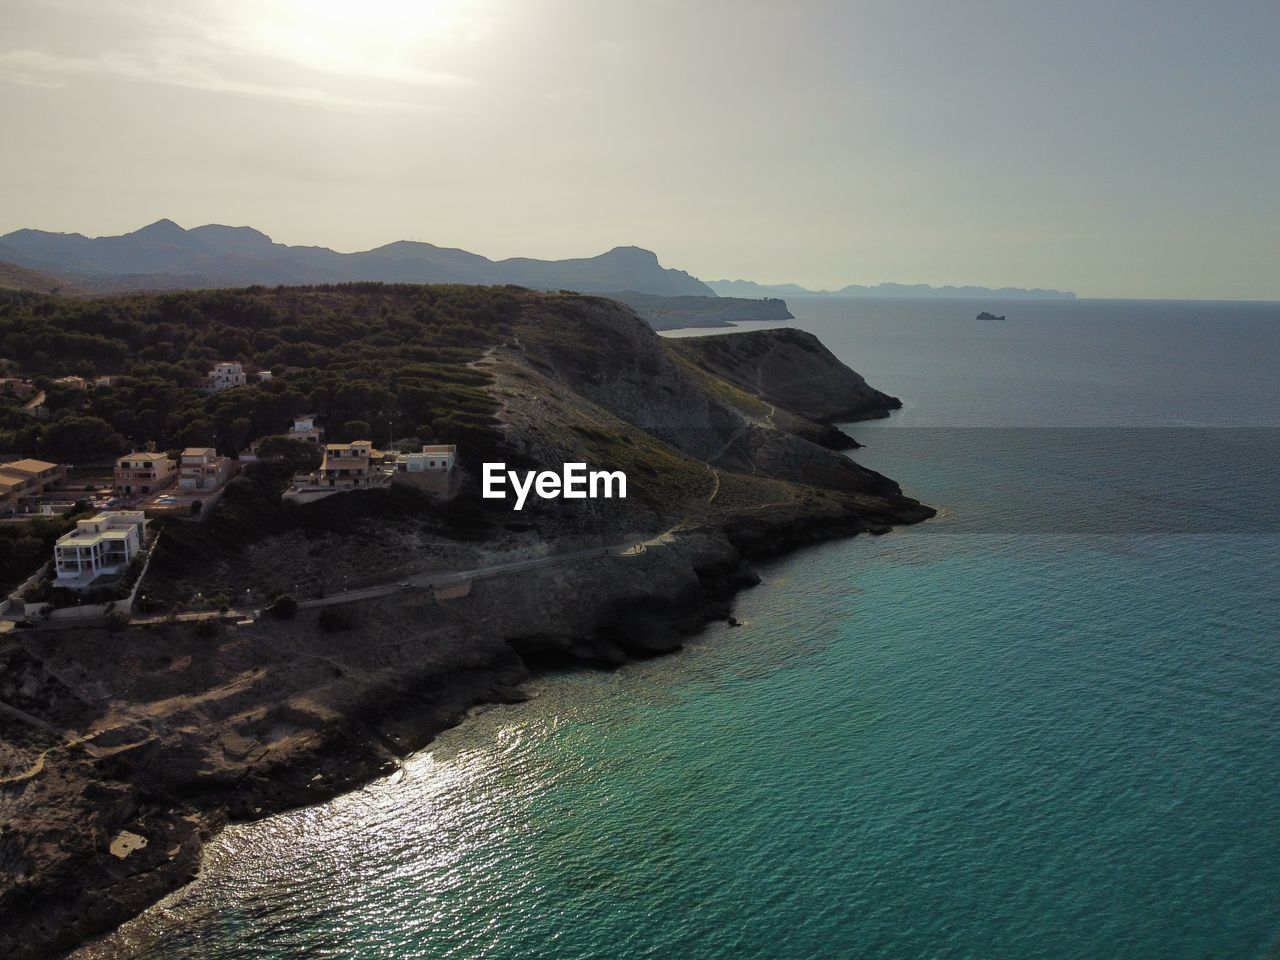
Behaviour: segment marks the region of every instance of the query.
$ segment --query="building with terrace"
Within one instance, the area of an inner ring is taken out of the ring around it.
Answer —
[[[433,496],[445,499],[451,498],[456,492],[456,470],[457,450],[456,445],[424,445],[419,452],[404,453],[397,455],[391,477],[393,483],[413,488]]]
[[[117,492],[125,496],[156,493],[173,485],[178,480],[178,466],[167,454],[147,452],[132,452],[118,459],[115,468],[115,484]]]
[[[180,454],[178,486],[184,491],[214,491],[225,485],[232,475],[233,464],[230,458],[218,455],[214,448],[187,448]]]
[[[323,461],[316,475],[317,486],[334,488],[365,487],[376,485],[385,478],[380,469],[381,453],[373,449],[372,441],[361,440],[343,444],[326,444]]]
[[[44,494],[47,488],[65,480],[65,469],[61,465],[33,459],[23,459],[0,465],[0,512],[15,512],[22,501],[38,498]]]
[[[54,547],[54,586],[78,590],[87,589],[101,579],[123,576],[130,564],[145,546],[147,519],[142,511],[108,511],[78,522],[76,528],[58,539]]]
[[[326,444],[321,466],[311,474],[295,476],[294,481],[284,495],[285,500],[300,503],[308,503],[333,494],[354,490],[385,488],[391,479],[383,466],[384,454],[374,448],[371,441],[361,440],[343,444]]]

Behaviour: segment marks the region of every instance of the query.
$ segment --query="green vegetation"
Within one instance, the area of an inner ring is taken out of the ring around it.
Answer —
[[[0,525],[0,596],[6,595],[35,572],[41,565],[52,558],[53,545],[57,538],[74,527],[76,520],[88,515],[89,511],[81,504],[75,511],[63,517],[36,517],[24,522],[7,522]]]
[[[318,468],[322,461],[323,455],[319,445],[308,441],[285,436],[272,436],[265,439],[257,446],[256,454],[260,461],[279,461],[286,466],[290,474],[308,473]]]
[[[210,640],[216,637],[221,631],[221,622],[217,619],[213,617],[205,617],[192,621],[192,632],[198,638],[204,640]]]
[[[763,419],[770,413],[770,405],[762,400],[710,372],[699,365],[678,346],[671,353],[672,359],[709,394],[726,405],[735,408],[753,418]]]
[[[295,598],[288,594],[284,594],[276,598],[268,609],[269,614],[278,619],[293,619],[297,612],[298,604]]]
[[[298,412],[316,413],[333,441],[405,437],[456,443],[477,458],[499,441],[491,429],[496,406],[483,390],[490,378],[470,366],[488,347],[505,339],[517,321],[545,310],[542,295],[511,287],[427,286],[361,283],[333,286],[194,291],[75,300],[31,293],[0,294],[0,354],[46,391],[50,419],[41,422],[23,414],[16,398],[0,397],[0,450],[72,463],[106,459],[151,441],[161,450],[210,445],[232,455],[255,437],[283,433]],[[248,372],[271,369],[273,379],[209,395],[200,390],[207,372],[218,359],[240,361]],[[113,386],[86,392],[51,382],[55,377],[119,375]]]
[[[69,608],[81,606],[108,603],[126,599],[139,578],[146,563],[147,554],[141,553],[136,555],[122,574],[117,577],[104,577],[96,581],[94,585],[82,591],[56,586],[52,576],[26,591],[23,597],[24,601],[32,603],[45,602],[56,608]]]

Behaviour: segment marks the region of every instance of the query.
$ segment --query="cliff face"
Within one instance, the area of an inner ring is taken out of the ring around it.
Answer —
[[[573,334],[556,324],[528,325],[521,335],[519,361],[571,391],[590,408],[599,408],[680,454],[713,468],[827,489],[895,498],[901,495],[896,483],[827,449],[853,446],[845,436],[820,425],[852,411],[863,417],[900,402],[869,387],[863,378],[842,364],[810,334],[788,329],[688,339],[666,339],[655,336],[633,313],[608,300],[577,298],[566,307],[574,311]],[[613,444],[596,451],[604,465],[621,451]],[[715,356],[715,363],[689,364],[699,350]],[[658,477],[656,502],[673,503]],[[776,407],[790,404],[800,410],[780,418]],[[806,400],[806,387],[817,395]],[[831,433],[847,442],[832,441]],[[730,341],[726,346],[709,342]]]
[[[674,342],[675,348],[704,369],[793,414],[820,423],[845,422],[882,417],[901,406],[901,400],[871,387],[864,378],[839,361],[812,333],[792,328],[748,332],[732,336],[686,337]]]
[[[195,874],[202,843],[229,819],[259,817],[292,805],[319,801],[386,772],[477,703],[519,698],[518,686],[532,668],[568,660],[607,665],[670,651],[708,619],[727,616],[732,592],[756,581],[749,560],[812,542],[924,519],[933,512],[901,494],[896,483],[802,437],[806,420],[780,409],[782,400],[817,417],[840,415],[888,400],[797,330],[717,337],[746,344],[709,347],[662,340],[625,306],[596,297],[539,296],[475,367],[488,373],[506,444],[521,466],[550,468],[574,459],[629,474],[627,500],[538,501],[516,515],[503,505],[484,539],[446,537],[419,515],[370,519],[352,530],[297,531],[256,542],[228,566],[202,571],[204,595],[306,589],[331,601],[353,577],[383,570],[393,589],[387,595],[323,609],[349,611],[346,625],[322,626],[319,609],[302,609],[295,620],[223,625],[213,641],[178,621],[108,635],[99,630],[21,631],[0,642],[0,916],[0,957],[41,958],[121,922]],[[396,582],[422,572],[463,575],[464,588],[439,600],[430,588],[394,589]],[[473,481],[443,514],[480,510]],[[147,844],[121,857],[110,849],[125,832]]]

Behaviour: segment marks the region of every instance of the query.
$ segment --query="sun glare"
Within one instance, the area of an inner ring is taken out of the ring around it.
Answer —
[[[477,21],[463,15],[464,3],[453,0],[274,0],[249,7],[245,19],[255,47],[265,53],[285,59],[305,68],[403,82],[440,82],[448,76],[423,58],[423,54],[460,41],[476,39]]]

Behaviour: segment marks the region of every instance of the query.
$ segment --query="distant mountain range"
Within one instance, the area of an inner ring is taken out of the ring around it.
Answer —
[[[61,283],[64,292],[100,292],[264,285],[300,285],[363,281],[494,285],[513,284],[536,289],[568,289],[588,293],[614,294],[626,292],[665,297],[727,297],[763,299],[798,296],[1012,298],[1072,298],[1076,295],[1055,290],[883,283],[875,286],[850,285],[834,291],[815,291],[793,284],[761,284],[745,280],[701,281],[684,271],[662,267],[653,252],[634,246],[619,246],[595,257],[549,261],[526,258],[494,260],[464,250],[402,240],[367,251],[345,254],[323,247],[282,245],[255,228],[212,224],[186,229],[165,218],[131,233],[103,238],[22,228],[0,237],[0,261],[53,276],[8,285],[47,290]]]
[[[517,258],[495,261],[470,252],[403,240],[368,251],[344,254],[322,247],[283,245],[254,228],[211,224],[186,230],[166,218],[127,235],[91,238],[81,235],[21,229],[0,237],[0,260],[69,278],[78,286],[97,291],[262,285],[298,285],[358,281],[479,284],[484,285],[514,284],[537,289],[566,289],[594,293],[629,291],[666,296],[716,296],[710,288],[684,271],[662,268],[654,253],[637,247],[617,247],[596,257],[551,261]]]
[[[964,298],[981,299],[1075,299],[1075,293],[1048,289],[1029,289],[1006,287],[996,289],[978,286],[948,286],[936,287],[926,284],[910,284],[882,283],[874,286],[850,285],[834,291],[821,290],[815,291],[793,284],[761,284],[745,280],[714,280],[705,282],[718,296],[752,297],[767,297],[827,296],[838,297]]]

